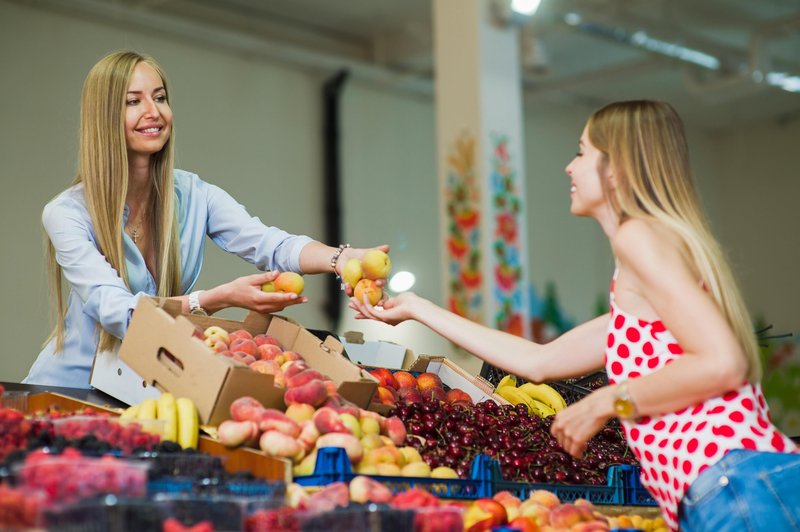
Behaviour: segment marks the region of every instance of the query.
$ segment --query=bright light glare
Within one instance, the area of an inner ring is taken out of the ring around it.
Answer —
[[[415,276],[413,273],[405,271],[401,271],[393,275],[389,282],[388,286],[391,291],[397,293],[403,292],[409,290],[415,283]]]
[[[511,9],[515,12],[524,15],[528,16],[533,15],[538,8],[540,4],[541,0],[511,0]]]

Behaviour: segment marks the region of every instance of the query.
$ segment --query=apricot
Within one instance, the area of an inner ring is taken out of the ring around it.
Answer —
[[[364,277],[369,280],[386,279],[391,269],[391,261],[387,253],[377,249],[370,249],[361,257],[361,267]]]
[[[356,285],[354,289],[354,296],[358,301],[362,302],[366,299],[370,305],[375,305],[382,299],[382,289],[372,279],[361,279]]]
[[[282,272],[274,279],[274,286],[275,292],[283,293],[290,292],[299,295],[303,292],[304,286],[304,280],[302,276],[294,272]]]

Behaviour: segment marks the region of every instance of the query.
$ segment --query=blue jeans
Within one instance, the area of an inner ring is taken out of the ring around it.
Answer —
[[[703,472],[692,484],[682,500],[679,511],[680,529],[685,532],[767,531],[771,532],[800,531],[800,454],[775,453],[744,450],[732,450],[718,462]]]

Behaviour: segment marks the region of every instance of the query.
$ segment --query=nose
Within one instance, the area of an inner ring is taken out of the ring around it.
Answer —
[[[145,104],[146,105],[145,112],[145,116],[150,117],[156,118],[160,116],[160,111],[156,102],[151,99],[148,99]]]

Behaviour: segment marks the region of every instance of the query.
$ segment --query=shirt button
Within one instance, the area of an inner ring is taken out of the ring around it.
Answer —
[[[719,482],[718,480],[720,486],[724,486],[728,485],[729,481],[728,477],[723,475],[723,476],[720,477]]]

